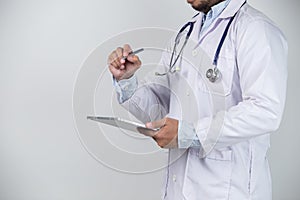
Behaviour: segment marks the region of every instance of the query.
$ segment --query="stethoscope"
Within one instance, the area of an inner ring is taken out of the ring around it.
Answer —
[[[179,31],[175,39],[175,40],[169,65],[169,69],[166,73],[161,73],[155,72],[155,75],[159,76],[163,76],[168,74],[169,73],[173,74],[175,72],[180,70],[181,69],[175,67],[176,64],[178,60],[183,58],[182,57],[183,51],[189,39],[194,27],[195,22],[189,21],[191,22],[186,23]],[[223,45],[229,30],[231,24],[236,14],[232,17],[231,17],[225,29],[220,41],[218,45],[218,47],[215,53],[213,61],[213,68],[209,68],[206,72],[206,77],[209,81],[214,82],[218,80],[221,76],[221,72],[219,70],[217,66],[218,65],[218,61],[221,49]],[[178,54],[176,53],[176,49],[178,45],[179,44],[184,31],[188,28],[189,27],[188,31],[185,37],[185,40]],[[174,56],[177,55],[176,57]]]

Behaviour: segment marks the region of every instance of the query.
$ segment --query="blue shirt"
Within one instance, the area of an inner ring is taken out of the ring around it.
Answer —
[[[178,148],[182,148],[182,149],[190,147],[200,147],[201,145],[195,131],[194,127],[190,124],[184,121],[180,121],[179,123],[178,130]],[[119,103],[122,103],[129,99],[134,93],[138,86],[138,84],[136,76],[132,76],[132,77],[128,79],[124,79],[117,82],[113,77],[113,84],[114,84],[118,99]],[[202,25],[201,29],[200,29],[198,34],[198,38],[200,38],[202,33],[207,29],[222,12],[226,7],[229,4],[230,0],[226,0],[212,7],[210,11],[207,14],[203,16]]]

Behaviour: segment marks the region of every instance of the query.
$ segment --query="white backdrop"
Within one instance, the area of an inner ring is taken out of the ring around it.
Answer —
[[[106,167],[98,162],[87,153],[78,139],[73,119],[72,104],[73,87],[78,73],[82,64],[92,50],[112,36],[124,31],[142,27],[160,27],[172,29],[177,29],[196,12],[183,0],[177,1],[167,0],[163,1],[129,0],[102,1],[90,0],[51,0],[0,0],[0,160],[0,200],[63,200],[70,199],[74,200],[119,199],[141,199],[148,200],[159,199],[160,192],[162,171],[138,175],[121,173]],[[298,153],[300,149],[300,136],[296,127],[299,117],[299,82],[297,78],[300,72],[296,62],[300,33],[297,21],[299,17],[299,0],[248,0],[252,5],[265,13],[276,22],[286,35],[289,43],[289,73],[288,94],[285,114],[280,129],[272,136],[272,144],[269,156],[272,171],[274,200],[298,200],[300,195],[299,184],[299,173],[300,163]]]

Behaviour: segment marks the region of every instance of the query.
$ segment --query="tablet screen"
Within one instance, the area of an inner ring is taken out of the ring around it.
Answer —
[[[118,127],[122,129],[131,130],[129,131],[137,132],[141,133],[147,136],[153,137],[157,132],[160,129],[154,129],[146,128],[144,124],[142,124],[135,122],[123,119],[117,117],[113,117],[95,116],[87,116],[87,120],[88,119],[102,123],[113,126]]]

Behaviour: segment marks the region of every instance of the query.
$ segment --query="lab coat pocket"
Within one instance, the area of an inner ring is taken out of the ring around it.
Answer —
[[[230,104],[230,98],[232,93],[233,83],[233,79],[235,71],[235,62],[233,58],[229,56],[223,55],[219,58],[217,70],[218,69],[220,73],[220,77],[214,82],[211,82],[206,76],[207,69],[213,69],[214,67],[210,62],[200,65],[205,67],[200,67],[198,75],[198,89],[199,93],[203,98],[201,99],[206,99],[208,103],[208,106],[212,112],[211,114],[215,114],[219,111],[225,110]]]
[[[197,151],[191,151],[188,159],[191,159],[186,167],[185,179],[184,180],[183,193],[186,199],[191,200],[205,200],[209,199],[218,200],[228,199],[232,169],[232,151],[230,150],[218,151],[220,150],[213,150],[204,158],[199,158]]]

